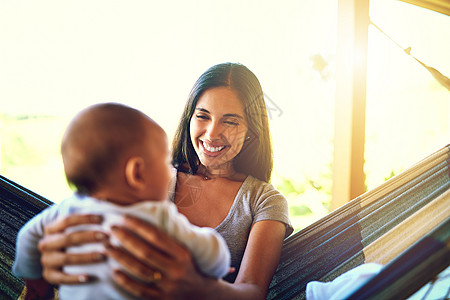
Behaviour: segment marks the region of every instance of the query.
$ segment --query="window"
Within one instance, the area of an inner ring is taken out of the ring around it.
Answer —
[[[384,34],[374,26],[369,26],[369,43],[367,89],[366,154],[365,170],[367,187],[371,189],[380,184],[387,178],[402,171],[408,167],[448,144],[450,140],[449,128],[450,122],[450,91],[444,87],[418,62],[411,56],[407,55],[403,50],[411,46],[411,54],[424,63],[440,71],[444,75],[450,78],[450,61],[447,56],[450,51],[450,40],[444,37],[450,36],[450,17],[433,11],[399,1],[375,0],[371,1],[370,16],[372,22],[382,30]]]
[[[337,0],[241,1],[200,1],[165,2],[139,1],[13,2],[3,3],[0,12],[2,46],[0,50],[0,140],[1,148],[0,173],[55,202],[59,202],[71,193],[65,181],[58,147],[66,125],[79,110],[96,102],[118,101],[140,109],[153,118],[172,136],[191,87],[200,74],[212,65],[227,61],[240,62],[250,68],[260,80],[267,99],[272,132],[275,166],[271,182],[288,197],[294,227],[298,229],[327,213],[331,195],[331,172],[333,139]],[[369,33],[369,50],[367,96],[366,161],[367,187],[371,188],[448,142],[449,94],[420,66],[372,26]],[[415,55],[448,76],[450,72],[449,18],[411,5],[395,1],[373,0],[370,13],[372,19],[404,47],[411,46]]]

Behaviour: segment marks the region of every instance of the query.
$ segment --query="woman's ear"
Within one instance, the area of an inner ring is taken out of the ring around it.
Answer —
[[[135,157],[131,157],[127,162],[125,168],[125,174],[126,180],[128,184],[131,188],[141,190],[145,188],[146,186],[145,177],[144,175],[145,163],[142,157],[136,156]]]

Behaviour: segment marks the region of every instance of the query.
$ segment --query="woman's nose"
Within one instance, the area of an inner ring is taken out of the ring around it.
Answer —
[[[212,141],[222,138],[221,137],[223,129],[221,125],[219,123],[215,122],[211,122],[207,128],[206,133],[207,138]]]

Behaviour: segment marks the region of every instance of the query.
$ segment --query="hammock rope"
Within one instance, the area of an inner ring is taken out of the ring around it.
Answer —
[[[439,83],[450,91],[450,79],[444,75],[436,69],[427,65],[411,54],[411,47],[404,48],[377,25],[370,20],[370,25],[374,26],[374,27],[390,40],[396,45],[403,50],[406,54],[410,56],[426,69]]]

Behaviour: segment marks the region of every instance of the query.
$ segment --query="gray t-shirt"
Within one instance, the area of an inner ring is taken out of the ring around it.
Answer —
[[[231,266],[236,268],[236,272],[228,275],[224,279],[230,282],[234,282],[240,267],[242,259],[246,246],[250,230],[253,224],[259,221],[266,220],[274,220],[282,222],[286,225],[286,237],[292,233],[293,229],[289,220],[288,213],[288,206],[286,198],[270,184],[259,180],[249,175],[244,181],[236,196],[232,206],[226,218],[214,229],[220,233],[227,243],[231,254]],[[172,184],[171,199],[174,199],[175,184]]]

